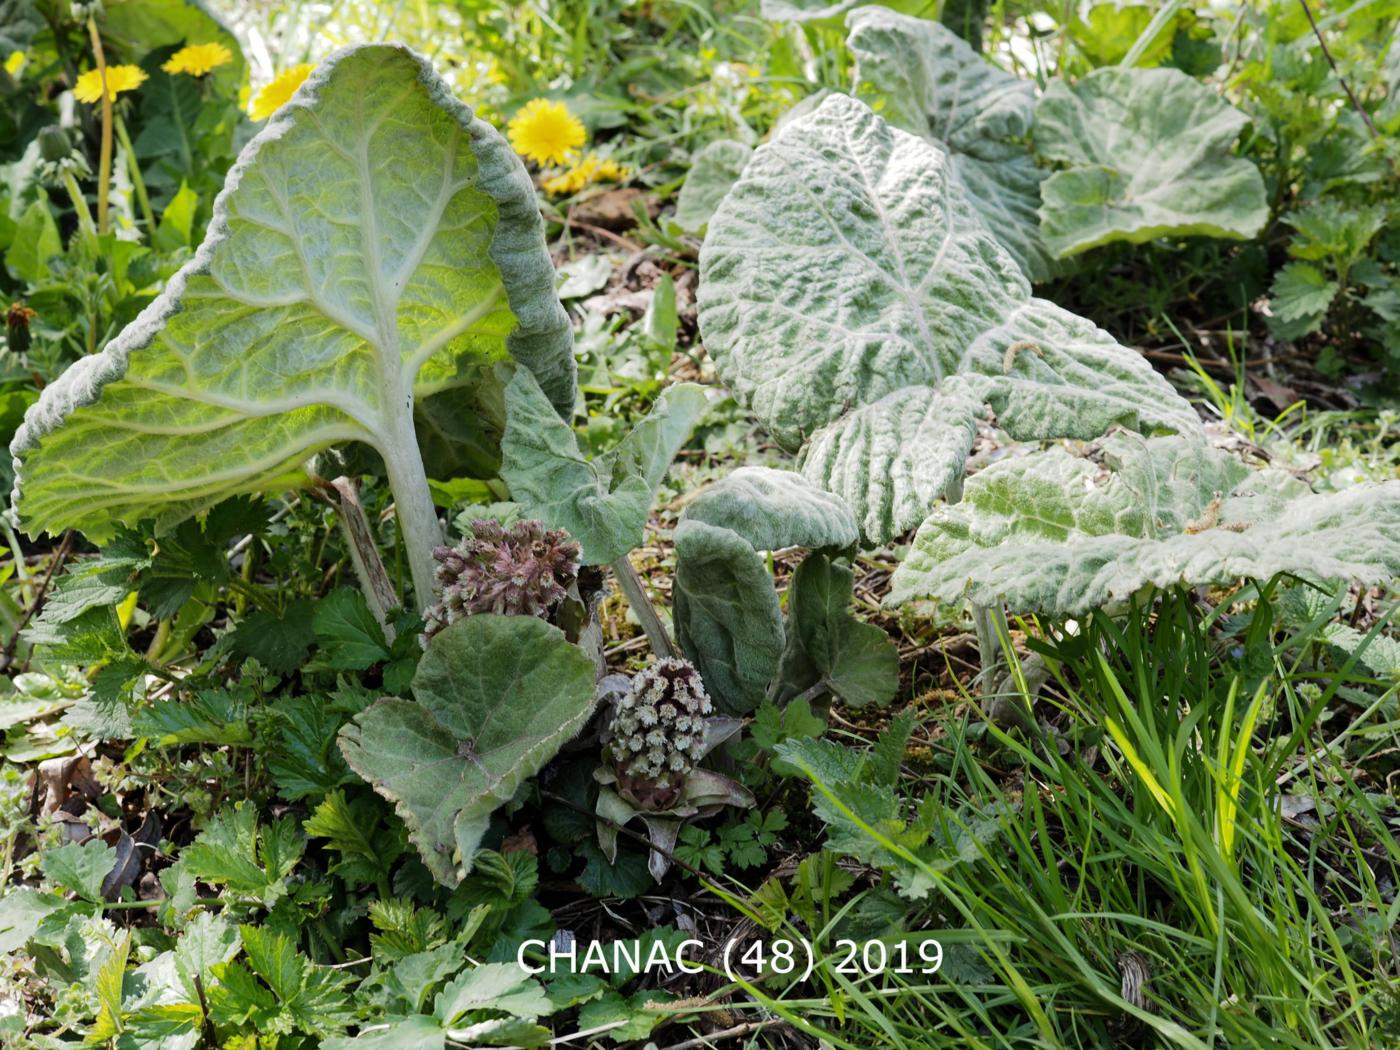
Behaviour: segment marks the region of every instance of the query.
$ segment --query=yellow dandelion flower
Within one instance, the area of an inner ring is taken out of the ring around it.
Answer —
[[[20,51],[15,51],[8,56],[4,63],[4,70],[12,77],[17,77],[25,65],[27,60],[26,52]]]
[[[631,171],[610,158],[600,160],[596,153],[589,152],[571,168],[542,182],[542,188],[551,196],[563,196],[575,193],[589,185],[598,182],[621,182],[630,177]]]
[[[584,126],[568,109],[565,103],[536,98],[525,105],[509,122],[508,131],[511,144],[518,153],[540,165],[563,163],[570,154],[584,143],[586,136]]]
[[[253,101],[251,109],[251,119],[260,121],[268,118],[287,102],[315,68],[314,64],[302,63],[284,70],[258,92]]]
[[[595,177],[596,181],[624,182],[631,178],[633,170],[609,158],[602,161],[596,170]]]
[[[119,93],[134,90],[148,78],[147,74],[136,65],[117,65],[106,67],[107,94],[113,101]],[[73,90],[74,96],[80,101],[87,103],[97,103],[102,97],[102,77],[99,70],[93,69],[82,74],[78,79]]]
[[[195,77],[202,77],[214,69],[233,62],[233,54],[225,45],[218,43],[207,43],[183,47],[174,53],[168,61],[160,67],[169,74],[185,74]]]

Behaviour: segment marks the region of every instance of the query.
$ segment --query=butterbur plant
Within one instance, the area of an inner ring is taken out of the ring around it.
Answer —
[[[749,807],[754,804],[752,793],[732,779],[697,765],[708,753],[740,730],[738,719],[711,716],[713,708],[697,668],[681,658],[661,658],[634,677],[628,688],[615,696],[605,739],[603,762],[594,775],[600,786],[596,805],[598,842],[610,863],[616,861],[618,831],[636,819],[645,825],[651,845],[647,869],[658,882],[665,874],[681,828],[690,820],[713,815],[726,806]]]
[[[493,520],[475,520],[470,523],[471,534],[454,547],[440,546],[433,551],[437,598],[425,613],[424,647],[445,627],[475,612],[531,616],[547,619],[568,596],[578,579],[580,547],[561,530],[546,529],[540,521],[525,519],[506,527]]]

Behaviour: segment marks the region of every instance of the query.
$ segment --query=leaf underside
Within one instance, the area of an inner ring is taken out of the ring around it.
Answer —
[[[439,881],[452,886],[466,873],[493,811],[504,803],[581,729],[593,709],[593,664],[581,649],[567,642],[559,630],[534,617],[479,614],[458,621],[436,636],[421,660],[412,685],[415,702],[386,697],[371,705],[340,731],[340,747],[349,766],[394,804],[428,867]]]
[[[1262,175],[1250,161],[1231,155],[1231,146],[1249,119],[1217,95],[1211,88],[1175,69],[1103,68],[1071,86],[1058,79],[1050,84],[1035,110],[1034,146],[1044,157],[1070,165],[1042,184],[1041,231],[1047,245],[1061,258],[1115,241],[1140,243],[1164,236],[1200,235],[1247,239],[1258,233],[1268,216]]]
[[[232,494],[290,486],[304,479],[304,461],[333,443],[356,440],[403,455],[412,442],[411,400],[482,381],[492,362],[513,357],[534,371],[556,407],[573,402],[573,362],[568,321],[557,299],[533,189],[518,159],[496,130],[471,115],[421,57],[403,47],[372,45],[343,49],[325,62],[245,149],[230,173],[203,245],[162,294],[99,355],[81,360],[47,388],[11,444],[18,470],[14,503],[29,532],[78,527],[100,540],[119,523],[149,518],[166,527]]]
[[[879,112],[887,122],[948,148],[953,171],[989,230],[1000,241],[1032,281],[1045,281],[1058,270],[1040,237],[1040,184],[1046,173],[1038,168],[1024,140],[1030,131],[1034,112],[1033,84],[995,67],[945,25],[878,7],[864,7],[847,16],[848,45],[855,60],[853,75],[857,96],[882,102]]]
[[[674,219],[681,228],[688,231],[700,231],[705,227],[720,202],[739,177],[753,152],[749,146],[735,140],[721,139],[708,144],[695,155],[692,165],[678,195]]]
[[[1115,424],[1141,430],[1199,431],[1199,422],[1188,404],[1141,358],[1087,320],[1031,295],[1028,279],[981,222],[942,147],[890,126],[860,101],[834,94],[759,149],[711,220],[701,258],[699,317],[704,341],[727,383],[783,445],[807,449],[801,465],[806,477],[844,497],[868,542],[884,542],[921,521],[935,496],[960,477],[977,419],[989,405],[1013,440],[1099,436]]]
[[[1226,584],[1242,579],[1266,580],[1280,573],[1378,583],[1400,574],[1400,482],[1356,486],[1335,494],[1314,494],[1300,481],[1278,471],[1254,472],[1233,457],[1194,440],[1113,435],[1089,458],[1062,447],[991,465],[968,480],[962,503],[938,508],[920,528],[909,554],[892,579],[891,606],[926,596],[953,603],[966,597],[985,606],[1004,600],[1015,610],[1067,616],[1129,597],[1146,586]]]

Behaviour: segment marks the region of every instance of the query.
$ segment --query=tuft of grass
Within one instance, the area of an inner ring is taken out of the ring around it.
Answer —
[[[1272,586],[1257,590],[1252,608],[1222,632],[1219,616],[1202,611],[1191,593],[1171,591],[1117,619],[1100,612],[1077,626],[1044,624],[1033,646],[1051,669],[1050,709],[1041,737],[1028,739],[959,715],[925,729],[940,740],[934,769],[906,770],[901,786],[911,806],[932,796],[945,812],[1003,812],[998,837],[969,836],[977,852],[963,863],[932,866],[901,847],[885,828],[862,827],[880,846],[922,870],[937,888],[898,921],[908,931],[936,929],[974,954],[932,978],[885,973],[854,981],[829,974],[830,957],[816,971],[826,996],[793,998],[755,988],[755,1000],[803,1030],[820,1029],[830,1046],[978,1046],[1374,1047],[1400,1045],[1397,924],[1400,859],[1396,804],[1339,750],[1315,747],[1315,725],[1341,689],[1365,681],[1348,662],[1337,671],[1324,668],[1325,650],[1274,623]],[[1394,686],[1367,713],[1393,708]],[[806,935],[823,944],[831,930],[819,927]],[[774,924],[797,936],[790,918]]]

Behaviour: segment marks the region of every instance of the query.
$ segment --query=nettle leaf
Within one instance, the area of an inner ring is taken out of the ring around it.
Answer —
[[[756,550],[778,550],[796,545],[810,549],[853,547],[859,538],[854,516],[839,498],[812,485],[801,474],[763,467],[740,467],[690,500],[685,510],[685,518],[736,532]]]
[[[720,711],[738,716],[758,707],[777,672],[784,648],[784,629],[773,580],[755,549],[735,531],[684,518],[673,533],[677,564],[673,582],[673,617],[678,645],[700,672],[708,693]]]
[[[1275,273],[1270,290],[1270,309],[1272,315],[1285,325],[1300,327],[1299,336],[1320,326],[1340,288],[1336,281],[1328,279],[1320,269],[1310,263],[1294,261],[1284,265]]]
[[[1195,413],[1145,361],[1087,320],[1031,295],[1027,278],[978,217],[944,147],[892,127],[856,99],[834,94],[756,151],[744,174],[713,217],[701,255],[699,318],[704,341],[727,383],[787,448],[807,447],[801,467],[806,477],[846,499],[867,541],[884,542],[921,521],[936,495],[961,476],[976,421],[989,405],[1013,440],[1099,436],[1116,423],[1140,430],[1198,431]]]
[[[752,148],[736,140],[722,139],[709,143],[694,156],[691,167],[678,195],[674,218],[677,225],[688,231],[703,231],[716,208],[738,179],[753,153]]]
[[[1143,439],[1115,434],[1087,458],[1062,447],[991,465],[968,481],[962,503],[937,509],[920,529],[907,558],[893,576],[890,605],[926,596],[953,603],[965,597],[985,606],[1004,599],[1014,609],[1066,616],[1129,597],[1145,586],[1224,584],[1243,578],[1266,580],[1281,572],[1375,584],[1400,574],[1400,482],[1355,486],[1334,494],[1314,494],[1301,482],[1279,471],[1253,472],[1230,455],[1184,438]]]
[[[1042,184],[1041,231],[1047,245],[1061,258],[1115,241],[1142,243],[1159,237],[1200,235],[1246,239],[1258,233],[1268,216],[1262,176],[1252,162],[1233,156],[1229,150],[1249,119],[1208,87],[1176,69],[1112,68],[1097,69],[1073,86],[1053,80],[1036,106],[1034,134],[1035,149],[1044,157],[1070,165]]]
[[[572,341],[567,317],[558,301],[533,185],[505,139],[461,104],[423,58],[400,46],[368,45],[345,49],[328,58],[244,149],[218,199],[205,242],[162,294],[100,354],[81,360],[46,388],[12,443],[18,472],[14,505],[30,532],[78,527],[99,540],[121,523],[151,518],[164,529],[234,493],[279,489],[304,482],[306,459],[336,442],[361,441],[377,450],[387,466],[420,591],[431,593],[431,546],[440,540],[416,446],[412,401],[450,388],[494,384],[494,363],[513,357],[534,372],[554,405],[570,407],[574,396]]]
[[[879,103],[879,113],[889,123],[947,147],[953,170],[986,225],[1033,282],[1053,277],[1057,269],[1040,236],[1040,184],[1047,174],[1038,168],[1025,141],[1031,129],[1035,105],[1033,84],[993,66],[959,36],[941,23],[906,16],[878,6],[855,9],[847,18],[848,44],[855,61],[853,76],[857,96]]]
[[[581,649],[568,643],[559,630],[535,618],[480,614],[458,621],[436,636],[419,664],[412,688],[416,702],[384,697],[366,709],[340,731],[340,748],[351,768],[394,804],[426,864],[440,883],[453,886],[469,871],[492,812],[511,799],[523,781],[536,774],[582,726],[594,708],[593,665]]]
[[[559,416],[530,372],[518,368],[506,389],[507,423],[503,444],[504,460],[500,474],[526,515],[567,531],[581,545],[584,564],[600,564],[614,561],[640,545],[653,498],[673,458],[709,405],[702,388],[694,384],[678,384],[665,389],[648,415],[611,450],[591,461],[584,457],[572,428]]]

